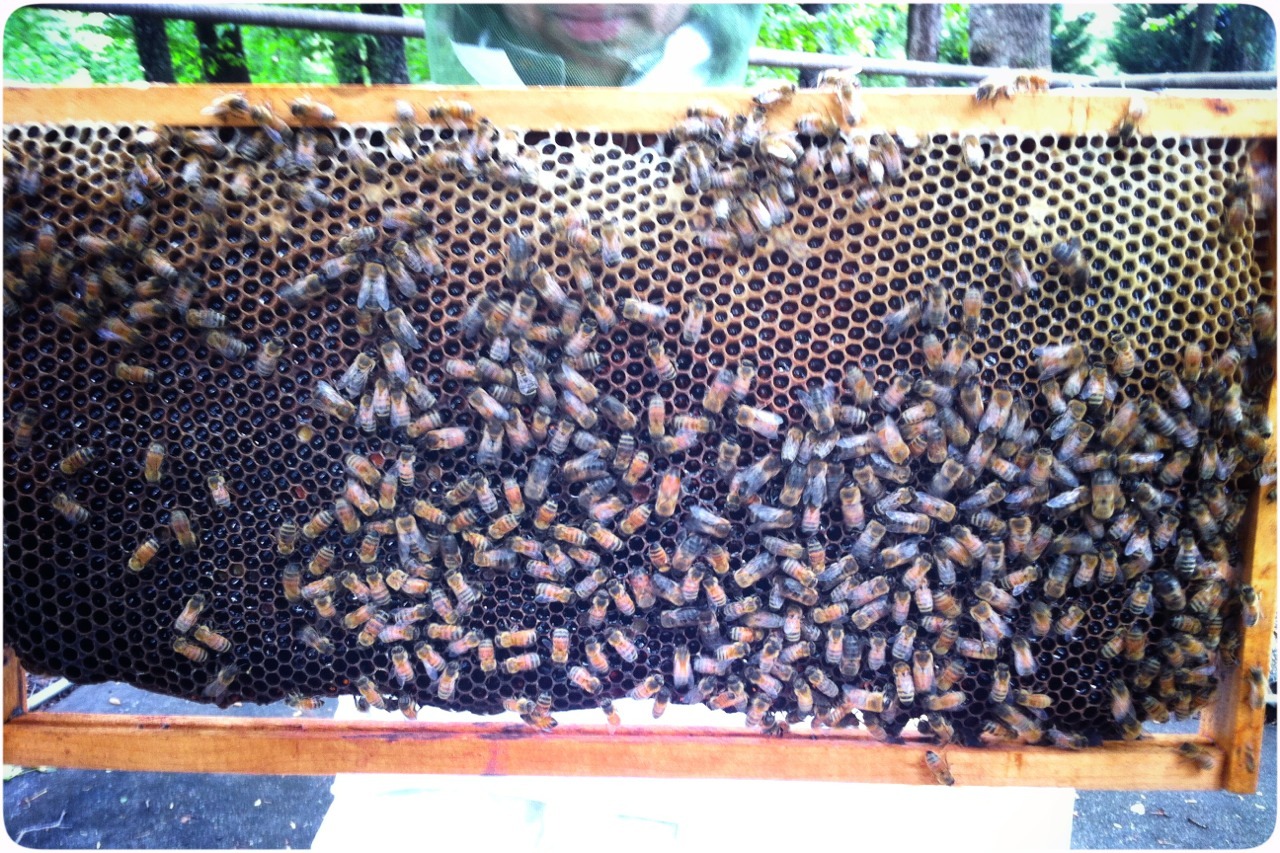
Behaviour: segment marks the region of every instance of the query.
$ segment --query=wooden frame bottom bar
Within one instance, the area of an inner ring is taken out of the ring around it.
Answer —
[[[19,716],[4,724],[5,763],[101,769],[306,775],[342,772],[388,772],[442,774],[734,778],[916,784],[934,782],[922,760],[927,741],[887,746],[855,733],[794,734],[781,738],[712,729],[621,730],[611,736],[604,728],[563,726],[549,735],[510,724],[408,724],[361,721],[141,716],[62,713]],[[1135,742],[1113,742],[1081,752],[1003,744],[980,748],[949,747],[944,750],[958,784],[1124,789],[1212,790],[1222,787],[1222,751],[1200,736],[1157,735]],[[1215,760],[1214,770],[1202,771],[1178,755],[1176,745],[1188,739],[1199,742]]]

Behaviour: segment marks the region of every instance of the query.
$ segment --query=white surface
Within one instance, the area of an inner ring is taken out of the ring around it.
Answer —
[[[553,777],[495,777],[389,774],[338,774],[332,788],[334,800],[312,844],[313,849],[341,849],[346,853],[366,839],[375,815],[379,845],[453,849],[515,850],[545,853],[652,851],[657,849],[730,850],[741,844],[752,850],[838,845],[834,850],[879,845],[892,850],[915,849],[932,839],[946,849],[972,838],[985,850],[1069,849],[1075,791],[1068,788],[934,787],[816,782]],[[662,723],[741,726],[741,717],[672,705]],[[508,721],[511,715],[489,717],[423,708],[418,721]],[[624,724],[650,719],[649,703],[617,702]],[[601,723],[599,710],[556,714],[561,723]],[[365,718],[345,696],[334,718],[347,720]],[[402,719],[401,715],[372,712],[375,717]]]

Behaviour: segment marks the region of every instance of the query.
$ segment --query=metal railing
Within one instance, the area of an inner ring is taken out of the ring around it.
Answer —
[[[425,22],[415,18],[270,6],[154,3],[108,3],[96,4],[48,3],[33,7],[78,12],[145,16],[248,25],[425,39]],[[996,68],[933,62],[812,53],[755,47],[749,53],[749,65],[818,70],[855,67],[868,74],[967,82],[977,82],[989,76]],[[1052,85],[1135,88],[1240,88],[1263,89],[1277,88],[1276,72],[1244,72],[1122,75],[1107,77],[1045,72]]]

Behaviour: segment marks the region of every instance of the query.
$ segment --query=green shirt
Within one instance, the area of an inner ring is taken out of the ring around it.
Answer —
[[[425,11],[427,48],[432,81],[446,85],[539,86],[583,85],[579,81],[566,80],[566,61],[552,49],[538,43],[536,37],[516,31],[496,5],[426,4]],[[687,20],[658,48],[633,60],[619,85],[664,88],[685,88],[741,85],[745,78],[749,48],[754,44],[765,7],[755,4],[699,4],[691,7]]]

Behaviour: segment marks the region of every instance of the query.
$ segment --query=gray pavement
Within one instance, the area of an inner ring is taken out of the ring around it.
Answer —
[[[46,773],[31,769],[3,783],[4,824],[11,840],[21,838],[22,846],[43,849],[309,848],[331,804],[333,776],[204,775],[50,769]],[[1081,791],[1076,802],[1071,846],[1076,849],[1236,849],[1260,846],[1273,835],[1276,824],[1276,744],[1274,723],[1266,727],[1259,794],[1245,796],[1216,792],[1137,792]],[[100,713],[228,713],[245,716],[292,716],[295,711],[283,705],[234,707],[225,711],[152,694],[121,684],[79,686],[42,712],[89,711]],[[336,703],[332,701],[305,716],[332,716]]]
[[[1076,805],[1072,836],[1072,849],[1245,849],[1257,847],[1272,838],[1276,828],[1277,795],[1276,760],[1276,727],[1274,721],[1265,727],[1258,792],[1249,796],[1222,792],[1153,791],[1079,791]]]
[[[51,769],[46,772],[31,770],[3,783],[4,822],[9,837],[26,847],[46,849],[153,849],[308,848],[331,802],[332,776],[291,776],[134,772]],[[151,714],[227,714],[256,717],[293,716],[294,710],[284,705],[231,707],[225,710],[148,693],[123,684],[82,685],[40,712],[77,712]],[[336,704],[332,701],[305,716],[331,717]]]

